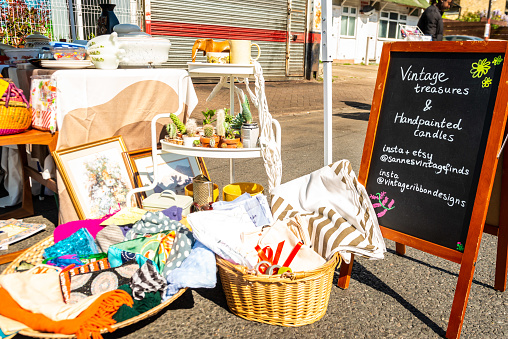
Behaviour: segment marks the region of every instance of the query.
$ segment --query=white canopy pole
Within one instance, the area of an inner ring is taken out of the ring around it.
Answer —
[[[324,115],[324,166],[328,165],[332,163],[332,63],[333,59],[331,55],[332,23],[332,0],[322,0],[322,44],[323,77]]]

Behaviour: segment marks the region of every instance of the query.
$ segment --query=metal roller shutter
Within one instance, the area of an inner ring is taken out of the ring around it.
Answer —
[[[261,56],[259,60],[262,66],[265,77],[303,76],[304,64],[306,13],[306,0],[248,0],[244,1],[232,0],[219,0],[215,1],[197,0],[166,1],[160,0],[151,0],[149,4],[151,17],[150,33],[154,36],[163,36],[169,38],[172,45],[166,66],[178,68],[187,68],[186,63],[191,60],[191,51],[196,38],[212,38],[217,40],[234,39],[251,40],[259,45],[261,49]],[[199,52],[196,61],[205,61],[205,57]],[[286,56],[289,52],[289,61],[286,66]],[[291,31],[288,35],[288,23]]]

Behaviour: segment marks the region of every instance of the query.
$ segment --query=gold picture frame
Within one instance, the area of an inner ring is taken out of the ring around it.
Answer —
[[[109,138],[100,140],[73,147],[55,151],[52,154],[60,174],[77,213],[80,219],[92,219],[101,217],[127,205],[125,200],[127,192],[133,189],[126,163],[121,153],[128,151],[121,135]]]
[[[185,185],[192,183],[191,179],[199,174],[202,174],[209,178],[209,174],[203,158],[199,157],[187,156],[171,153],[163,153],[157,155],[158,173],[159,178],[157,187],[153,190],[139,193],[136,196],[138,206],[142,206],[141,200],[154,193],[159,193],[164,190],[169,189],[175,191],[176,194],[184,194],[184,189]],[[153,173],[152,148],[146,148],[138,150],[125,152],[123,154],[124,159],[128,165],[129,175],[132,186],[137,187],[147,186],[153,181]]]

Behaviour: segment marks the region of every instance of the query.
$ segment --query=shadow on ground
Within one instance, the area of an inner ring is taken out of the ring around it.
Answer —
[[[353,266],[351,277],[359,283],[366,285],[393,298],[398,303],[406,309],[438,335],[441,337],[445,337],[446,331],[428,317],[412,304],[407,301],[407,300],[366,268],[360,263],[356,261]],[[334,278],[334,284],[336,284],[336,280],[338,276],[337,271]]]

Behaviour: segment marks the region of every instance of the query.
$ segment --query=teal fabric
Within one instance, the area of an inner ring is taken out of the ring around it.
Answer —
[[[93,254],[100,253],[94,239],[86,228],[81,228],[70,236],[45,249],[43,254],[44,258],[59,257],[66,255],[73,254],[80,256],[87,257]]]

